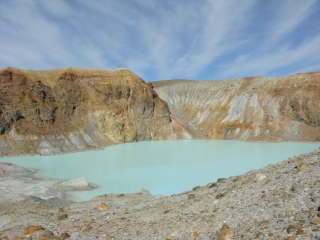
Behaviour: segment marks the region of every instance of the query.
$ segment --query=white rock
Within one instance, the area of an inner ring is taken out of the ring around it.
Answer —
[[[151,195],[150,191],[146,189],[143,189],[143,188],[139,190],[138,189],[137,194],[142,195]]]
[[[59,184],[60,187],[73,188],[82,188],[87,187],[89,186],[86,180],[82,177],[78,178],[77,178],[64,181]]]
[[[255,179],[257,182],[262,180],[266,178],[266,175],[262,174],[256,174]]]

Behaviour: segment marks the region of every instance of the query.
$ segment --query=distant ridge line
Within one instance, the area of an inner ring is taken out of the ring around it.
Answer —
[[[131,71],[127,68],[122,67],[118,68],[96,68],[78,67],[66,67],[56,68],[46,69],[36,70],[22,69],[9,66],[5,67],[0,70],[8,69],[19,70],[19,71],[28,72],[35,72],[52,71],[56,71],[69,70],[81,71],[85,70],[96,71],[117,71],[126,70]]]

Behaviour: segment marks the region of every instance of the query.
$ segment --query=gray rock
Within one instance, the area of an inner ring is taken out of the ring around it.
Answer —
[[[225,180],[227,178],[219,178],[218,177],[217,182],[221,182]]]
[[[218,186],[217,185],[217,183],[215,182],[210,182],[212,183],[208,183],[206,186],[206,187],[211,188]]]
[[[141,189],[136,192],[136,193],[140,195],[151,195],[150,191],[146,189],[142,189],[144,188]]]
[[[26,197],[26,200],[31,203],[37,203],[44,204],[56,209],[56,208],[60,208],[66,206],[70,206],[73,202],[74,201],[64,200],[58,197],[55,197],[47,199],[43,199],[36,196],[31,195]]]

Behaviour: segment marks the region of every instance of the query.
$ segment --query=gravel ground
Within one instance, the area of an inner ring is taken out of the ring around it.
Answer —
[[[147,191],[143,191],[133,194],[109,194],[96,197],[90,201],[77,203],[57,209],[40,202],[32,202],[25,198],[12,202],[0,203],[0,239],[60,239],[101,239],[225,239],[320,239],[320,150],[318,149],[311,153],[304,154],[258,170],[254,170],[242,175],[228,178],[218,182],[209,183],[207,186],[197,187],[190,191],[166,197],[149,195]]]

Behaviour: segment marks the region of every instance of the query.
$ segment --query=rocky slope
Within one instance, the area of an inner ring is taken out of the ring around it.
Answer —
[[[188,81],[184,80],[162,81],[152,83],[156,91],[161,98],[168,103],[169,108],[172,114],[176,116],[184,126],[192,132],[196,138],[250,140],[257,141],[261,140],[272,141],[320,141],[320,72],[312,73],[296,74],[288,77],[276,78],[258,77],[244,78],[220,81]]]
[[[320,73],[309,73],[280,78],[270,78],[260,77],[236,79],[224,81],[194,81],[178,80],[147,83],[127,69],[87,69],[67,68],[39,71],[22,70],[10,67],[0,70],[0,156],[28,154],[57,154],[81,150],[94,149],[124,142],[164,139],[225,139],[281,141],[320,141]]]
[[[212,239],[217,240],[236,239],[240,240],[249,239],[260,239],[303,240],[320,239],[320,150],[318,149],[311,153],[302,155],[258,170],[254,170],[242,175],[232,177],[200,187],[196,187],[190,191],[166,197],[148,195],[148,191],[141,191],[135,194],[108,194],[96,197],[90,201],[77,203],[58,209],[52,207],[48,201],[28,197],[14,202],[6,202],[0,203],[0,239],[65,239],[69,237],[74,240],[83,239],[156,239],[160,240],[189,239]]]
[[[34,71],[22,70],[10,67],[0,70],[0,156],[26,154],[51,154],[91,149],[102,147],[118,143],[147,140],[171,139],[176,137],[170,122],[170,114],[167,104],[159,98],[154,90],[140,78],[127,69],[109,69],[111,70],[66,68],[40,71]]]

